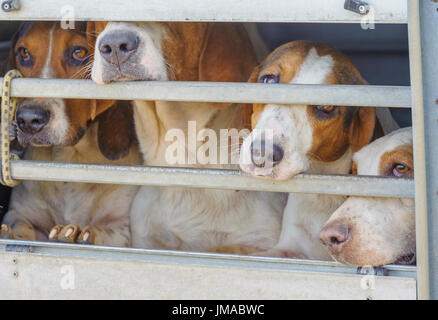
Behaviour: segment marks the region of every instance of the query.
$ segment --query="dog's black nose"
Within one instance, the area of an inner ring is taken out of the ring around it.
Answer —
[[[112,64],[116,64],[120,65],[127,61],[132,54],[138,49],[139,43],[139,39],[135,32],[115,31],[106,35],[100,40],[99,45],[99,50],[103,58],[108,62]]]
[[[275,166],[279,164],[282,160],[284,156],[284,152],[282,148],[279,146],[274,144],[273,147],[273,156],[272,161],[273,159],[273,165]]]
[[[254,165],[258,167],[263,168],[267,166],[273,167],[278,165],[282,160],[284,156],[284,152],[282,148],[274,143],[270,147],[265,143],[265,139],[251,144],[251,159]]]
[[[50,119],[50,111],[45,109],[40,106],[36,105],[24,105],[19,107],[17,111],[16,116],[17,125],[22,132],[29,134],[34,134],[39,132],[46,126]]]

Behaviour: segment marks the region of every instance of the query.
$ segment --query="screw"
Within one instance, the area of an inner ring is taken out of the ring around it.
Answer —
[[[19,275],[17,271],[16,270],[13,274],[14,277],[17,278],[18,278]]]
[[[361,5],[360,7],[359,5],[359,11],[362,13],[366,12],[365,11],[365,6]]]
[[[15,264],[18,264],[18,260],[15,258],[11,261]]]

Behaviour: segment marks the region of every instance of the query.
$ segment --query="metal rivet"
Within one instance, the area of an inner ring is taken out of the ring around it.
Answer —
[[[17,278],[18,278],[19,275],[17,271],[16,270],[13,274],[14,277]]]
[[[15,258],[11,261],[15,264],[19,263],[17,262],[19,261]]]

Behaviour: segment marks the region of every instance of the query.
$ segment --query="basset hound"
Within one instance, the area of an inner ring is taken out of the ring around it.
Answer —
[[[0,237],[5,238],[25,240],[57,241],[75,243],[116,246],[129,246],[131,241],[129,225],[129,214],[130,206],[138,188],[134,186],[127,186],[57,182],[22,181],[20,185],[13,189],[9,210],[3,220]],[[132,114],[132,108],[129,103],[108,101],[31,98],[24,98],[19,101],[16,117],[19,144],[27,147],[24,158],[32,160],[89,163],[138,164],[142,161],[136,142]],[[14,37],[7,69],[17,68],[25,78],[68,78],[72,79],[85,77],[89,67],[91,50],[86,35],[86,24],[77,22],[75,30],[62,29],[59,22],[29,22],[22,25]]]
[[[119,81],[133,80],[246,82],[257,61],[249,38],[243,26],[238,24],[206,23],[96,23],[89,23],[89,32],[98,34],[92,73],[92,79],[100,84]],[[236,244],[252,246],[265,250],[277,243],[280,230],[281,218],[285,203],[285,195],[255,192],[163,187],[142,187],[134,200],[131,212],[131,223],[134,247],[202,251],[212,247]],[[165,156],[169,146],[180,143],[176,148],[185,151],[186,164],[177,163],[172,166],[233,168],[232,164],[216,165],[201,164],[198,160],[188,165],[188,158],[193,147],[197,150],[201,143],[191,147],[182,142],[166,139],[166,133],[173,129],[181,130],[187,138],[190,120],[196,123],[195,137],[206,128],[214,130],[219,137],[219,130],[229,128],[240,111],[241,106],[223,103],[195,103],[167,101],[134,101],[134,116],[137,135],[145,164],[153,166],[170,166]]]
[[[277,180],[288,180],[301,173],[336,174],[348,174],[351,168],[352,154],[367,144],[381,129],[373,107],[349,107],[341,106],[254,104],[245,115],[251,117],[253,131],[243,142],[240,155],[240,166],[242,170],[256,177]],[[362,85],[366,83],[350,59],[330,45],[314,43],[307,41],[294,41],[281,46],[271,53],[254,71],[250,78],[249,82],[265,83],[273,86],[280,83],[301,84]],[[265,252],[253,252],[258,255],[320,259],[331,259],[326,249],[319,240],[319,232],[332,213],[345,201],[346,197],[333,195],[290,193],[285,208],[280,239],[275,247]],[[251,251],[234,245],[234,252]],[[222,251],[221,247],[213,251]],[[233,251],[232,247],[226,251]]]
[[[342,263],[358,266],[379,266],[392,263],[401,264],[415,264],[415,250],[416,246],[415,227],[415,204],[413,199],[397,198],[349,197],[330,217],[320,234],[320,239],[334,259]],[[414,177],[412,128],[402,128],[371,143],[353,155],[353,174],[373,176],[384,176],[401,178]]]

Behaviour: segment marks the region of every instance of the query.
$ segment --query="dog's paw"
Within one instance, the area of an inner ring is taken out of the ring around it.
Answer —
[[[14,239],[14,235],[11,228],[7,225],[3,224],[0,229],[0,239]]]
[[[58,226],[53,227],[49,234],[49,240],[52,241],[68,243],[89,244],[94,244],[95,238],[95,234],[90,226],[87,226],[81,229],[78,225],[70,224],[65,226],[61,225],[56,225]]]
[[[49,234],[49,239],[50,241],[54,241],[68,243],[76,243],[76,240],[80,232],[80,227],[76,225],[72,224],[70,224],[65,226],[59,225],[53,227]]]
[[[77,242],[78,243],[82,244],[86,244],[90,245],[95,244],[95,234],[91,226],[87,226],[83,228],[82,228],[81,232],[78,237]]]

